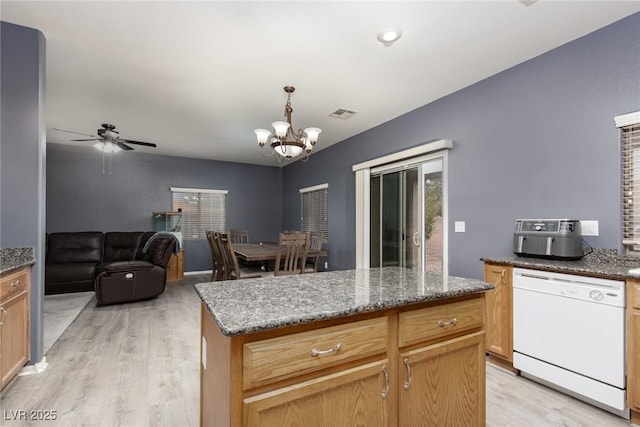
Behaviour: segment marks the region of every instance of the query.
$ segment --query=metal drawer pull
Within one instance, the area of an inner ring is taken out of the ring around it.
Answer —
[[[386,399],[388,395],[390,388],[390,380],[386,365],[382,367],[382,372],[384,373],[385,377],[385,388],[382,392],[381,395],[383,399]]]
[[[318,356],[325,355],[337,352],[342,348],[342,343],[338,343],[332,348],[325,350],[318,350],[314,347],[311,351],[311,356],[314,357]]]
[[[453,318],[451,321],[447,321],[447,322],[440,320],[438,322],[439,327],[452,326],[456,325],[457,323],[457,318]]]
[[[8,316],[8,314],[6,310],[2,307],[0,307],[0,326],[4,326],[3,325],[6,320]]]
[[[406,367],[408,375],[408,379],[403,384],[403,389],[408,390],[411,384],[412,380],[412,374],[411,369],[410,362],[408,358],[404,358],[403,362]]]

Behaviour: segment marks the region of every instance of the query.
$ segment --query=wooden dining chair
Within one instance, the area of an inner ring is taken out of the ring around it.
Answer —
[[[213,239],[212,244],[214,252],[216,258],[215,271],[214,281],[229,280],[229,275],[227,265],[220,240],[220,232],[213,232]]]
[[[241,230],[231,229],[229,232],[229,237],[232,243],[249,243],[249,234],[248,230]]]
[[[323,236],[321,232],[311,232],[310,235],[309,251],[320,251],[322,248],[323,240]],[[307,256],[304,268],[303,273],[314,273],[318,271],[320,255],[315,255],[313,256]]]
[[[301,274],[304,269],[304,265],[306,261],[309,244],[309,233],[296,232],[287,234],[280,233],[278,246],[274,269],[274,276],[286,275]]]
[[[216,252],[214,248],[214,230],[206,230],[206,236],[208,244],[212,262],[212,272],[211,276],[210,281],[214,281],[218,279],[216,279],[216,275],[218,267],[218,260],[216,256]]]
[[[240,267],[237,257],[233,249],[233,245],[227,233],[219,233],[219,240],[222,247],[223,254],[222,254],[226,264],[225,269],[228,273],[228,279],[234,280],[263,277],[260,270],[255,270],[243,268]]]

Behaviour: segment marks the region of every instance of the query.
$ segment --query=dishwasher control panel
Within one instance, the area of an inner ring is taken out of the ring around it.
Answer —
[[[623,281],[607,279],[579,276],[575,275],[518,268],[514,268],[513,273],[513,287],[526,290],[588,301],[620,307],[625,307],[625,285]]]

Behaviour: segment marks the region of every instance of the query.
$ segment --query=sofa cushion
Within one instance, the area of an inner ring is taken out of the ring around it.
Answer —
[[[96,264],[102,261],[102,256],[104,235],[100,232],[62,232],[58,233],[50,233],[48,239],[46,263],[47,265],[63,263],[92,263]]]
[[[146,233],[142,232],[106,232],[104,238],[104,248],[102,261],[106,263],[136,259],[138,253],[140,249],[142,236]]]
[[[93,284],[95,276],[95,272],[96,264],[92,262],[90,263],[69,263],[47,264],[45,270],[45,294],[50,294],[85,291],[90,291],[94,288]]]

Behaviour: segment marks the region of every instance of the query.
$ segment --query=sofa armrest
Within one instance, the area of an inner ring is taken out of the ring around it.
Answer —
[[[151,270],[155,265],[147,261],[137,260],[133,260],[131,261],[120,261],[111,263],[105,266],[104,272],[111,273],[130,271],[140,271]]]

